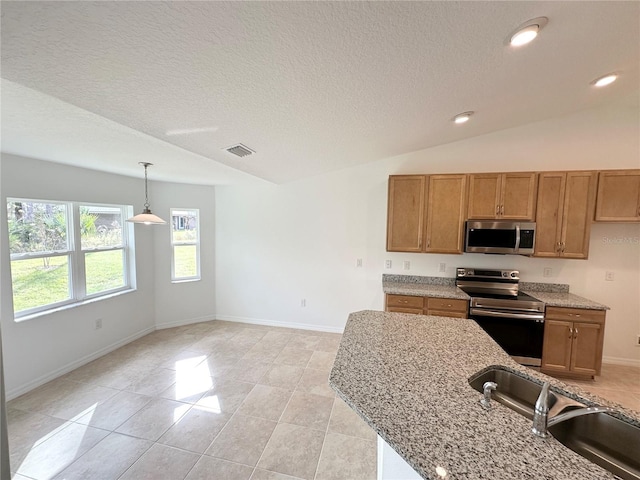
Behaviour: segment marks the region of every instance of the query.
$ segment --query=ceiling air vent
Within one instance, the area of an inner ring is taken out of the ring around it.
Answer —
[[[237,144],[232,146],[225,148],[226,151],[239,157],[244,157],[252,154],[255,153],[254,151],[242,144]]]

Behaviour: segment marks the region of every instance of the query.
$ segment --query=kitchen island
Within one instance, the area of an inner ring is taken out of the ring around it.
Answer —
[[[499,365],[539,381],[548,381],[561,392],[588,405],[605,404],[617,408],[624,420],[640,425],[640,418],[635,413],[517,364],[472,320],[374,311],[364,311],[350,314],[330,377],[330,386],[424,479],[509,479],[614,479],[612,474],[576,454],[552,438],[542,439],[531,435],[531,421],[498,403],[494,403],[489,411],[483,409],[479,403],[481,395],[469,386],[468,379],[488,367]]]

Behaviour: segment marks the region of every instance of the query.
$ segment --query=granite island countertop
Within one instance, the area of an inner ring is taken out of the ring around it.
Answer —
[[[576,454],[552,438],[542,439],[531,435],[531,421],[495,401],[491,410],[486,411],[479,404],[480,394],[469,386],[468,379],[491,366],[499,365],[538,381],[549,381],[554,389],[588,405],[601,404],[612,406],[621,412],[619,417],[640,426],[640,414],[621,407],[517,364],[471,320],[373,311],[364,311],[350,314],[330,377],[330,385],[382,438],[425,479],[442,480],[436,472],[437,467],[446,469],[448,480],[501,479],[574,479],[588,480],[613,479],[614,475]]]

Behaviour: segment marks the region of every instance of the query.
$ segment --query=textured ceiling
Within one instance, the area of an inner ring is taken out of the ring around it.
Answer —
[[[278,183],[376,160],[572,112],[636,95],[640,84],[640,2],[28,2],[1,2],[1,61],[2,89],[2,151],[122,173],[139,159],[155,162],[155,178],[209,184],[230,183],[247,177],[227,167]],[[550,20],[535,43],[516,49],[504,45],[506,36],[525,20],[544,15]],[[620,80],[607,89],[597,90],[588,83],[610,70],[622,73]],[[240,141],[258,153],[242,160],[221,150]],[[468,109],[477,112],[463,127],[452,124],[451,117]],[[117,125],[122,138],[107,156],[104,148]],[[6,99],[10,93],[30,99],[25,102]],[[83,135],[73,131],[74,125],[84,125]],[[145,144],[151,148],[143,159]]]

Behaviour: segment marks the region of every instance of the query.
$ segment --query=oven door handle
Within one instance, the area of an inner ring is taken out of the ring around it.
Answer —
[[[538,322],[544,321],[544,314],[530,314],[520,313],[506,312],[495,310],[485,310],[481,309],[471,308],[469,313],[472,315],[501,318],[518,319],[540,321]]]
[[[514,250],[516,254],[519,250],[521,240],[520,229],[520,225],[518,224],[515,225],[516,237],[515,247]]]

